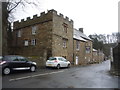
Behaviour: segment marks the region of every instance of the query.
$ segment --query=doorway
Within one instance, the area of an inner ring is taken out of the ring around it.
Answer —
[[[76,65],[78,65],[78,59],[79,59],[77,55],[76,57]]]

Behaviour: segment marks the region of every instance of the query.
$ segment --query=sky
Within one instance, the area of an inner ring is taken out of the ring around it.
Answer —
[[[63,15],[68,17],[74,21],[74,28],[78,29],[80,28],[84,28],[84,32],[86,35],[95,34],[110,34],[114,32],[118,32],[118,3],[120,0],[40,0],[42,1],[38,0],[40,1],[40,5],[39,9],[33,8],[35,7],[27,7],[23,15],[23,12],[19,10],[16,11],[16,13],[17,13],[15,17],[16,19],[14,20],[19,20],[30,16],[32,17],[33,15],[38,14],[38,16],[39,16],[41,12],[47,12],[47,10],[53,9],[57,11],[59,13],[57,14],[62,13]]]

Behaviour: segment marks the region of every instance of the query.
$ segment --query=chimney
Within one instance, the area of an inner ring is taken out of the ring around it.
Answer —
[[[79,28],[79,31],[83,33],[84,33],[83,30],[83,28]]]

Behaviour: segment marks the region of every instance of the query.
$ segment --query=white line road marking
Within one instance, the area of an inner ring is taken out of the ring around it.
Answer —
[[[48,73],[40,74],[29,76],[23,77],[12,79],[8,80],[10,81],[14,81],[26,79],[33,77],[42,76],[52,74],[63,72],[65,71],[63,70],[61,71],[54,72]]]

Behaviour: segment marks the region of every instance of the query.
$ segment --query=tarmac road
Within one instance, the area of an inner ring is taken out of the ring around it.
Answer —
[[[3,76],[2,81],[2,88],[118,88],[118,78],[120,77],[110,75],[109,73],[110,67],[110,61],[108,60],[102,63],[98,64],[93,64],[86,66],[78,66],[69,68],[57,69],[39,69],[35,72],[32,73],[27,71],[28,72],[24,71],[20,72],[16,72],[12,74],[7,76]]]

